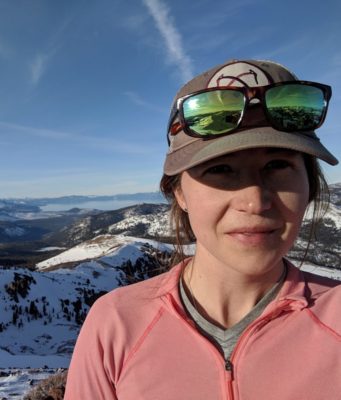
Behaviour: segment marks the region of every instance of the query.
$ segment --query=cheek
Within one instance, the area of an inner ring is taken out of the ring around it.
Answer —
[[[298,181],[296,187],[293,187],[291,191],[280,194],[280,201],[282,205],[284,211],[287,215],[287,221],[296,224],[300,224],[303,218],[305,212],[308,205],[309,199],[309,187],[308,180],[305,173],[302,179]]]
[[[307,207],[307,198],[299,195],[295,196],[290,195],[287,201],[284,200],[284,204],[286,208],[289,218],[288,217],[289,222],[298,223],[302,221],[305,211]]]
[[[205,236],[208,232],[215,228],[219,221],[220,216],[222,212],[222,207],[219,201],[219,197],[212,194],[212,190],[210,193],[206,193],[206,191],[200,191],[200,193],[192,193],[187,199],[188,210],[189,212],[188,214],[191,226],[194,233],[197,238]]]

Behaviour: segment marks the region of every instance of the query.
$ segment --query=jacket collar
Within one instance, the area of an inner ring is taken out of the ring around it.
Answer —
[[[269,304],[264,311],[264,312],[283,307],[296,310],[305,308],[308,306],[309,302],[306,295],[306,282],[304,273],[287,260],[285,260],[288,267],[287,276],[279,293],[274,301]],[[162,297],[164,296],[171,297],[173,304],[176,303],[182,310],[180,295],[179,297],[178,283],[184,269],[191,259],[190,257],[175,266],[169,271],[162,275],[160,284],[157,295]]]

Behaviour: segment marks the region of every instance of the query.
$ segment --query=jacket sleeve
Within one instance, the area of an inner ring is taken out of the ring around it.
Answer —
[[[115,371],[112,341],[112,332],[106,321],[110,320],[110,311],[106,305],[105,301],[99,299],[91,308],[78,337],[68,373],[64,400],[94,400],[117,400],[114,382]]]

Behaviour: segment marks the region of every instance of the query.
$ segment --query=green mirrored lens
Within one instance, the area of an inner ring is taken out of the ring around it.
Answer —
[[[217,135],[225,133],[237,127],[241,117],[244,107],[244,96],[242,92],[231,90],[215,90],[197,94],[184,99],[183,106],[183,112],[185,121],[188,127],[194,132],[203,136],[208,135]]]
[[[283,128],[286,130],[306,130],[315,129],[319,124],[323,115],[325,104],[323,92],[320,88],[312,86],[300,84],[287,84],[268,89],[265,95],[265,100],[268,116],[276,127],[280,129]]]

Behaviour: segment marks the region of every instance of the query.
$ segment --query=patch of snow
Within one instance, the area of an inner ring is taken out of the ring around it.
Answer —
[[[328,277],[328,278],[341,281],[341,270],[313,265],[311,264],[303,264],[301,268],[303,270],[318,275]]]
[[[38,252],[45,252],[59,250],[64,250],[65,248],[65,247],[49,246],[50,247],[46,247],[36,250]]]
[[[24,220],[28,220],[43,219],[61,217],[62,215],[63,214],[56,212],[45,212],[42,211],[38,212],[16,212],[12,214],[16,217],[16,219]]]
[[[133,249],[137,249],[135,247],[144,243],[148,243],[156,245],[157,242],[150,240],[142,239],[121,235],[107,235],[98,236],[88,241],[86,241],[58,255],[38,263],[35,267],[39,270],[43,270],[50,267],[62,264],[70,263],[87,260],[94,259],[105,256],[109,256],[110,252],[115,258],[118,250],[123,246],[133,243]],[[130,255],[134,258],[131,248],[130,250],[124,250],[127,255],[119,257],[127,259]]]
[[[40,369],[9,369],[0,369],[0,399],[22,400],[24,395],[32,389],[32,385],[36,385],[38,383],[42,380],[47,378],[51,375],[58,372],[58,369],[46,369],[48,368]],[[0,350],[0,358],[3,356]]]
[[[113,250],[115,248],[124,244],[124,239],[119,240],[116,236],[106,235],[100,235],[88,241],[82,243],[56,256],[41,262],[36,265],[37,269],[43,270],[52,266],[73,262],[80,261],[97,258],[102,256]]]
[[[341,208],[334,205],[335,204],[330,203],[327,213],[324,216],[324,218],[327,222],[329,218],[331,220],[334,222],[337,229],[341,229]],[[308,207],[305,216],[304,220],[307,221],[307,220],[311,220],[313,215],[313,211],[312,207]]]
[[[143,224],[147,226],[147,234],[151,236],[159,235],[162,236],[170,236],[169,213],[167,212],[161,212],[154,214],[150,214],[141,216],[134,214],[133,210],[130,210],[125,213],[125,218],[117,223],[111,225],[108,229],[109,232],[114,231],[126,231],[135,227],[138,225]]]

